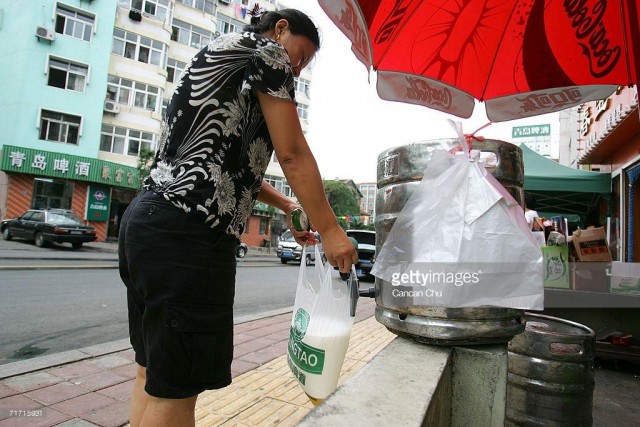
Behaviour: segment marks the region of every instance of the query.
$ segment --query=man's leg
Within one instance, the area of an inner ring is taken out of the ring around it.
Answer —
[[[137,370],[132,393],[130,408],[130,421],[131,427],[139,427],[144,412],[148,402],[149,396],[144,389],[146,381],[146,368],[140,365],[137,365]]]
[[[198,395],[189,398],[179,399],[173,399],[159,398],[148,395],[148,400],[141,421],[141,427],[191,427],[195,426],[195,406]]]

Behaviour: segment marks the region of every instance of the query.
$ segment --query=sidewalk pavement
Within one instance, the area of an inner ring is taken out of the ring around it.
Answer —
[[[88,350],[84,359],[71,363],[41,367],[35,372],[14,373],[3,379],[1,372],[12,372],[10,364],[0,366],[0,426],[55,426],[74,427],[97,426],[113,427],[127,425],[129,401],[135,370],[133,351],[129,348],[93,355]],[[196,406],[197,426],[295,425],[313,406],[288,370],[286,354],[291,318],[291,312],[235,325],[234,360],[232,366],[234,381],[228,388],[201,393]],[[359,302],[354,328],[340,379],[341,383],[358,371],[395,337],[372,318],[376,302],[362,297]],[[34,366],[38,366],[37,360],[32,359]]]

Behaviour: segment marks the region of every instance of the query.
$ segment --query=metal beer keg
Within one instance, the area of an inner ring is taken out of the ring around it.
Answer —
[[[392,296],[393,285],[376,277],[376,319],[394,333],[405,336],[419,342],[438,345],[464,345],[508,342],[512,337],[524,330],[524,324],[521,320],[524,311],[514,309],[490,307],[464,308],[448,308],[414,305],[412,297]],[[420,182],[432,153],[438,149],[451,149],[459,144],[458,139],[441,139],[412,144],[387,150],[378,155],[377,176],[376,213],[375,225],[376,231],[376,251],[380,250],[399,213]],[[492,174],[513,196],[523,207],[524,197],[522,190],[524,179],[524,170],[521,148],[506,142],[486,139],[481,140],[473,139],[473,148],[481,151],[480,160]]]
[[[595,333],[589,328],[580,324],[549,316],[526,313],[526,330],[512,339],[508,346],[508,374],[507,385],[506,426],[592,426],[592,416],[593,392],[595,384],[594,377]]]

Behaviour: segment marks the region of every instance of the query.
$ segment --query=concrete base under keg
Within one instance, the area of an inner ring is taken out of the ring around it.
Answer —
[[[367,420],[367,425],[386,427],[390,425],[417,426],[467,426],[471,425],[494,426],[503,426],[505,414],[507,367],[507,350],[505,344],[462,347],[439,347],[419,344],[399,336],[354,377],[345,383],[321,405],[312,411],[299,425],[304,426],[331,425],[361,425],[363,420]]]

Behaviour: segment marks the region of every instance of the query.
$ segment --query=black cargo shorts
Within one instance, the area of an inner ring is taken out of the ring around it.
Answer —
[[[235,251],[238,240],[222,231],[213,231],[197,216],[188,214],[165,200],[162,195],[148,191],[135,198],[124,214],[120,225],[119,240],[119,271],[127,290],[130,340],[134,350],[136,362],[146,368],[146,392],[153,396],[163,398],[185,398],[194,396],[205,390],[225,387],[231,383],[231,364],[233,357],[233,309],[236,264]]]

